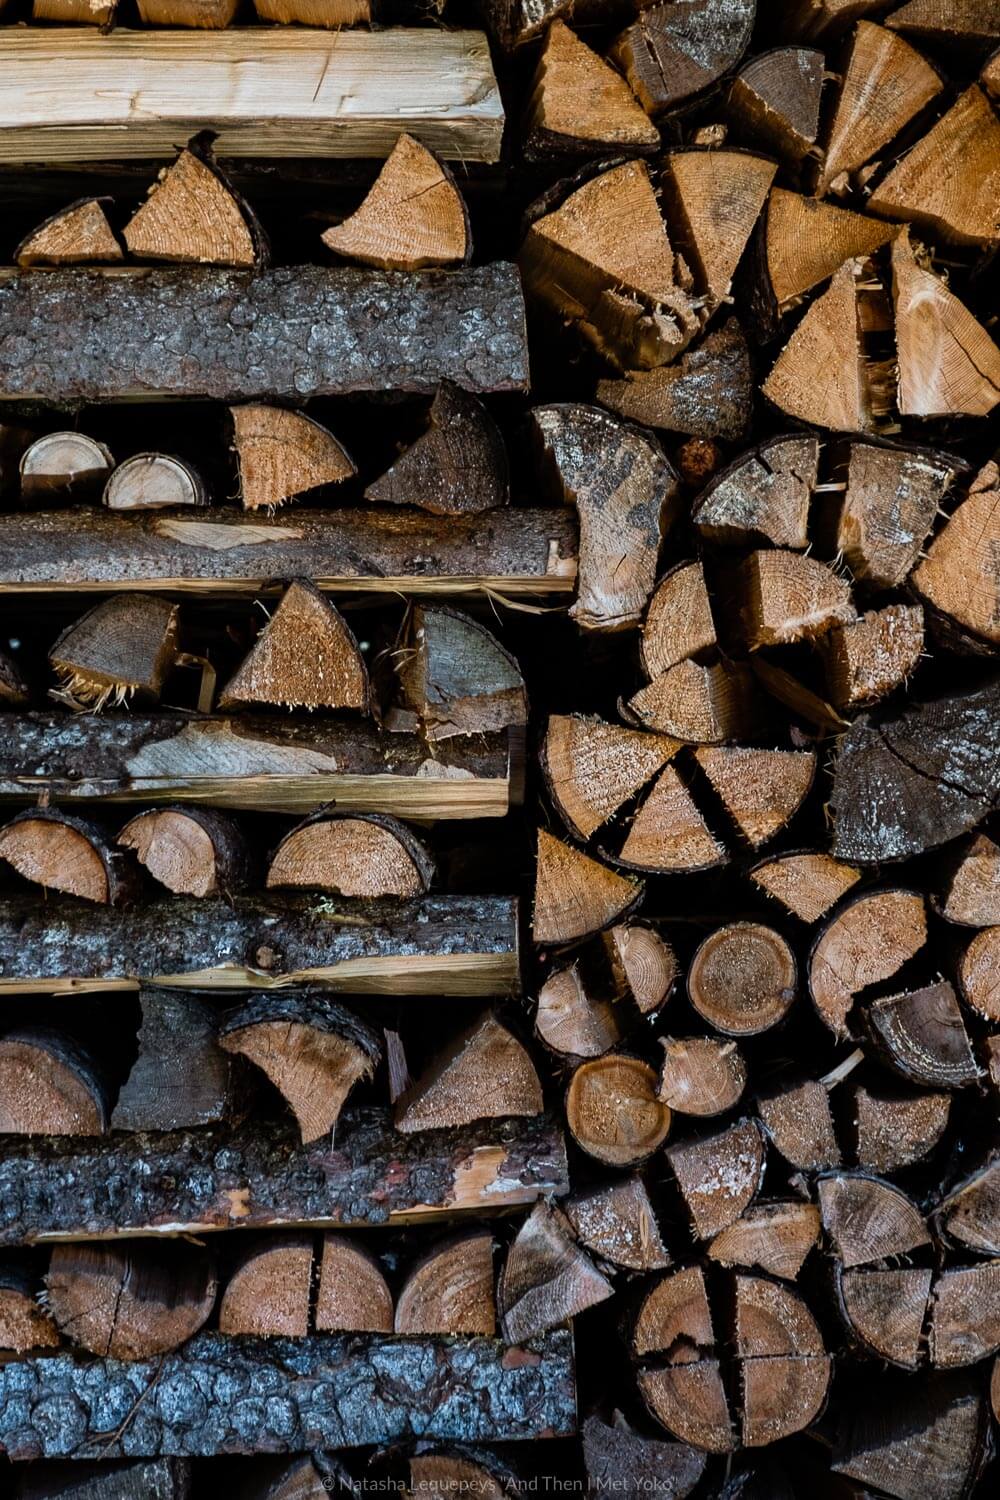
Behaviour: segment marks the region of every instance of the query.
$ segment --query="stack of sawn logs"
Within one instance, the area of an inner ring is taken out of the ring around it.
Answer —
[[[197,1499],[223,1479],[259,1500],[310,1500],[371,1478],[412,1493],[511,1492],[552,1481],[635,1496],[801,1496],[901,1499],[990,1494],[1000,1413],[1000,476],[992,414],[1000,400],[993,264],[1000,233],[1000,14],[992,0],[804,0],[756,15],[753,0],[482,4],[511,114],[505,155],[468,76],[444,154],[486,163],[458,183],[405,98],[376,101],[375,146],[342,129],[329,155],[386,157],[303,177],[285,194],[239,153],[262,154],[236,96],[183,117],[220,133],[194,136],[135,199],[134,168],[115,173],[115,130],[68,89],[55,119],[20,118],[0,87],[0,153],[22,217],[37,198],[26,164],[57,154],[85,195],[52,202],[8,246],[12,268],[0,274],[0,1445],[17,1495]],[[218,59],[237,69],[289,37],[324,62],[312,103],[342,86],[336,50],[307,33],[263,33],[236,25]],[[148,45],[135,33],[67,33],[108,75]],[[155,24],[228,26],[236,11],[140,0],[140,20]],[[122,154],[144,164],[168,128],[154,104],[128,121]],[[256,10],[264,20],[371,23],[319,0]],[[22,31],[14,45],[34,67],[60,33]],[[80,19],[61,0],[34,0],[37,19]]]

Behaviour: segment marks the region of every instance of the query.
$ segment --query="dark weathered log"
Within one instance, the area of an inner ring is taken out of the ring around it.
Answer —
[[[0,800],[28,799],[47,793],[56,801],[158,802],[183,797],[185,801],[242,809],[305,814],[333,801],[342,811],[353,809],[429,819],[503,816],[508,811],[523,755],[520,738],[498,733],[448,739],[429,749],[417,734],[385,734],[363,722],[276,719],[250,716],[212,717],[141,713],[90,715],[34,712],[6,716],[0,743]]]
[[[779,47],[755,56],[741,68],[731,84],[728,101],[729,113],[754,144],[776,153],[794,169],[813,151],[818,133],[825,60],[822,52],[802,47]]]
[[[474,1334],[491,1336],[497,1331],[493,1265],[494,1239],[488,1228],[458,1234],[434,1246],[410,1271],[399,1292],[395,1310],[394,1327],[396,1333],[408,1335],[433,1334]]]
[[[493,1212],[569,1191],[565,1150],[560,1130],[551,1117],[477,1124],[464,1129],[406,1136],[394,1132],[385,1112],[370,1109],[342,1115],[335,1139],[302,1147],[297,1129],[279,1122],[154,1135],[116,1135],[101,1141],[6,1141],[0,1168],[0,1243],[11,1245],[53,1239],[209,1232],[222,1229],[358,1225],[423,1220],[470,1209]]]
[[[502,436],[491,415],[477,399],[449,381],[440,387],[430,408],[428,429],[397,459],[389,470],[366,488],[366,498],[374,502],[414,506],[438,515],[478,513],[501,507],[509,502],[508,462]]]
[[[690,96],[701,93],[737,63],[748,45],[755,12],[755,0],[697,0],[691,5],[662,4],[643,9],[638,19],[619,37],[613,53],[644,108],[653,113],[672,108]]]
[[[520,1229],[510,1247],[498,1282],[497,1299],[502,1332],[509,1343],[519,1343],[561,1324],[614,1295],[612,1285],[574,1240],[568,1221],[559,1208],[539,1202]]]
[[[753,376],[746,339],[736,319],[732,318],[711,333],[694,349],[683,354],[675,363],[646,372],[635,372],[626,380],[602,379],[597,384],[596,399],[623,417],[659,429],[706,438],[719,438],[736,441],[744,436],[750,420],[753,398]]]
[[[930,1357],[933,1364],[940,1368],[953,1368],[973,1364],[994,1354],[1000,1349],[1000,1262],[995,1260],[970,1267],[945,1270],[935,1279],[929,1336]]]
[[[463,1125],[484,1118],[539,1115],[543,1107],[541,1084],[532,1059],[523,1044],[489,1011],[448,1043],[418,1080],[397,1101],[394,1117],[397,1129],[403,1134]]]
[[[212,1333],[199,1334],[181,1349],[160,1359],[133,1363],[82,1361],[69,1354],[27,1359],[0,1367],[0,1448],[16,1459],[72,1455],[77,1459],[118,1457],[126,1450],[133,1456],[206,1456],[384,1445],[415,1435],[437,1441],[502,1441],[572,1433],[576,1426],[572,1334],[559,1329],[530,1344],[519,1358],[511,1358],[500,1340],[470,1337],[313,1336],[306,1340],[232,1338]],[[23,1398],[38,1419],[24,1421],[20,1412]],[[151,1394],[136,1413],[132,1409],[147,1390]]]
[[[976,1253],[996,1256],[1000,1253],[1000,1160],[991,1156],[987,1163],[955,1186],[941,1202],[936,1212],[937,1221],[950,1239]]]
[[[282,579],[308,578],[326,592],[363,591],[430,594],[489,589],[504,594],[571,593],[576,575],[576,522],[568,509],[502,510],[483,516],[437,518],[410,511],[364,509],[327,512],[306,509],[292,517],[248,517],[241,511],[215,510],[209,519],[115,515],[100,511],[0,514],[0,593],[47,590],[107,592],[138,588],[215,594],[221,591],[246,595],[280,592]]]
[[[705,1470],[708,1456],[686,1444],[649,1439],[631,1431],[622,1418],[610,1425],[595,1417],[589,1417],[583,1425],[582,1440],[584,1463],[592,1486],[597,1493],[613,1488],[623,1495],[624,1500],[635,1500],[651,1490],[666,1492],[666,1500],[683,1500],[696,1488]]]
[[[218,1328],[222,1334],[303,1337],[309,1332],[310,1299],[313,1270],[313,1239],[308,1234],[272,1235],[247,1248],[230,1274],[219,1301]]]
[[[138,1056],[118,1095],[111,1119],[112,1129],[126,1131],[168,1131],[226,1121],[234,1113],[242,1090],[240,1066],[216,1045],[217,1014],[213,1007],[196,994],[159,988],[141,990],[142,1019],[138,1035]]]
[[[603,1261],[634,1271],[650,1271],[663,1269],[670,1263],[646,1188],[640,1176],[631,1176],[575,1195],[564,1202],[562,1206],[578,1240]]]
[[[472,246],[467,208],[449,169],[421,142],[405,132],[399,136],[362,203],[349,217],[323,232],[323,243],[338,256],[384,270],[411,272],[434,267],[449,267],[467,263]]]
[[[35,1462],[18,1470],[15,1481],[17,1500],[189,1500],[191,1483],[190,1464],[184,1459],[151,1459],[147,1460],[116,1460],[101,1462]]]
[[[947,1127],[952,1097],[946,1093],[917,1093],[896,1097],[875,1093],[860,1085],[854,1092],[854,1103],[857,1159],[859,1167],[877,1174],[890,1173],[919,1161],[935,1147]]]
[[[213,1256],[203,1247],[184,1242],[161,1241],[111,1245],[66,1244],[53,1247],[45,1282],[50,1310],[61,1331],[71,1342],[92,1354],[120,1361],[142,1360],[177,1348],[202,1327],[213,1310],[218,1289]]]
[[[4,398],[58,403],[179,397],[231,401],[280,397],[301,402],[311,396],[391,389],[432,393],[444,378],[473,391],[522,390],[528,384],[523,305],[516,269],[499,262],[487,267],[417,275],[366,270],[305,267],[256,272],[197,268],[168,268],[120,274],[57,268],[42,277],[18,270],[0,274],[0,339],[5,350],[16,340],[17,358],[0,351]],[[53,358],[49,328],[58,323],[63,346],[74,351],[73,360]],[[471,316],[475,338],[457,334]],[[311,335],[316,326],[326,330],[322,340]]]
[[[714,477],[695,504],[692,517],[700,532],[709,540],[724,545],[746,546],[759,537],[780,547],[803,548],[807,545],[810,502],[818,479],[819,445],[814,437],[775,438],[749,454],[743,455]]]
[[[977,1083],[980,1075],[955,991],[948,981],[939,982],[876,1000],[869,1009],[867,1019],[872,1034],[890,1065],[910,1082],[933,1088],[960,1088]]]
[[[932,1270],[923,1268],[881,1269],[865,1267],[837,1273],[837,1290],[841,1311],[847,1326],[858,1343],[881,1359],[906,1368],[915,1368],[920,1361],[922,1340],[933,1276]]]
[[[832,1456],[833,1470],[898,1500],[924,1500],[931,1494],[938,1500],[959,1500],[971,1490],[984,1457],[989,1421],[981,1380],[974,1374],[938,1375],[915,1384],[913,1380],[879,1381],[877,1399],[865,1388],[847,1405]]]
[[[6,707],[23,707],[29,704],[31,700],[30,689],[17,661],[6,652],[0,651],[0,703]]]
[[[173,898],[132,908],[91,907],[67,900],[43,904],[33,897],[10,897],[0,902],[0,991],[30,993],[90,989],[137,989],[142,981],[206,988],[266,988],[273,984],[314,983],[361,993],[498,995],[518,984],[516,902],[504,897],[423,897],[408,903],[360,903],[350,912],[340,910],[327,899],[292,896],[282,898]]]

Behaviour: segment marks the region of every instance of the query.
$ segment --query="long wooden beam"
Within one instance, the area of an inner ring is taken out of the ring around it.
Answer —
[[[247,595],[276,590],[292,578],[307,577],[324,591],[426,594],[454,594],[490,591],[501,595],[568,594],[576,584],[576,520],[569,508],[531,509],[507,508],[477,515],[437,517],[414,511],[369,507],[326,512],[305,509],[280,516],[248,518],[244,513],[219,508],[197,519],[161,514],[124,514],[92,509],[0,513],[0,592],[158,590],[172,592]]]
[[[220,1454],[288,1453],[387,1444],[409,1439],[474,1443],[571,1435],[576,1427],[576,1398],[572,1331],[562,1327],[511,1353],[501,1340],[463,1336],[314,1335],[301,1339],[238,1337],[203,1332],[170,1354],[133,1363],[61,1353],[17,1359],[0,1367],[0,1449],[13,1458],[211,1457]]]
[[[523,296],[517,268],[505,261],[450,272],[401,273],[344,267],[305,266],[254,271],[198,267],[110,270],[91,269],[7,270],[0,272],[0,399],[54,403],[181,399],[234,400],[280,398],[300,403],[314,396],[389,391],[429,393],[445,378],[476,392],[525,390],[529,379]]]
[[[218,131],[218,152],[253,157],[385,157],[405,130],[445,157],[471,161],[497,161],[505,118],[486,40],[482,32],[408,28],[376,32],[237,27],[212,33],[117,29],[107,36],[92,28],[9,28],[0,31],[0,159],[20,162],[172,157],[177,145],[204,128]]]
[[[5,714],[0,742],[0,800],[35,800],[43,793],[55,802],[151,803],[176,800],[237,809],[304,814],[333,801],[339,810],[373,811],[420,819],[502,818],[521,794],[524,754],[522,732],[443,741],[429,749],[416,734],[387,734],[368,724],[331,719],[119,713],[77,715],[57,712]]]
[[[564,1138],[555,1117],[483,1121],[464,1128],[404,1134],[394,1130],[388,1111],[369,1108],[342,1113],[334,1136],[303,1145],[293,1122],[255,1119],[238,1124],[154,1134],[118,1132],[106,1137],[7,1137],[0,1155],[0,1245],[10,1247],[55,1241],[203,1234],[224,1230],[288,1228],[365,1228],[432,1221],[458,1215],[492,1215],[569,1191]]]
[[[59,993],[104,990],[133,990],[145,983],[212,989],[257,988],[313,983],[344,992],[407,995],[496,996],[519,988],[517,900],[506,897],[427,896],[408,901],[351,901],[314,896],[203,898],[172,897],[125,908],[101,907],[73,899],[30,894],[0,899],[0,993]]]

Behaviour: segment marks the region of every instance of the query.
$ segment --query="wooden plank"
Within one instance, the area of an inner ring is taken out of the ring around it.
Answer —
[[[282,582],[304,576],[328,592],[400,592],[425,595],[491,591],[501,595],[570,594],[576,575],[576,518],[569,508],[498,510],[479,515],[438,517],[415,511],[369,507],[334,511],[301,510],[278,516],[253,516],[220,508],[203,520],[159,513],[113,513],[98,509],[0,513],[0,593],[165,590],[171,592],[247,595],[280,590]]]
[[[569,1191],[568,1168],[560,1122],[553,1116],[503,1121],[485,1120],[461,1129],[405,1134],[395,1131],[388,1111],[370,1108],[343,1112],[334,1137],[303,1145],[294,1122],[254,1119],[235,1126],[215,1126],[165,1133],[117,1132],[106,1137],[6,1137],[0,1163],[0,1244],[10,1247],[52,1241],[200,1234],[239,1229],[373,1227],[503,1212]]]
[[[570,1435],[577,1425],[572,1331],[563,1327],[532,1341],[513,1359],[502,1340],[462,1336],[312,1335],[303,1339],[238,1337],[203,1332],[174,1352],[155,1359],[127,1362],[63,1354],[18,1359],[0,1367],[0,1447],[11,1459],[215,1456],[224,1453],[290,1452],[388,1444],[416,1438],[440,1442],[504,1441]]]
[[[333,719],[122,713],[72,715],[55,711],[6,715],[0,743],[0,800],[35,800],[42,792],[55,802],[153,803],[176,800],[234,809],[303,814],[335,801],[338,811],[372,811],[419,819],[504,817],[520,788],[524,753],[523,731],[449,740],[428,749],[417,734],[389,734],[368,723]]]
[[[212,989],[285,987],[297,983],[317,983],[334,990],[374,994],[480,996],[504,995],[519,988],[517,900],[506,897],[427,896],[408,901],[351,901],[309,895],[189,898],[173,897],[124,908],[100,907],[72,898],[30,894],[0,899],[0,993],[57,993],[138,989],[140,982]]]
[[[0,34],[0,159],[10,161],[69,161],[172,156],[178,144],[205,128],[218,132],[217,152],[251,157],[386,157],[403,130],[447,158],[493,162],[499,158],[504,116],[485,36],[481,32],[407,28],[371,32],[239,27],[217,32],[117,29],[106,35],[94,28],[4,28]]]
[[[311,397],[380,391],[432,393],[444,378],[477,392],[527,390],[528,362],[523,297],[517,267],[505,262],[447,272],[400,273],[345,267],[305,266],[252,271],[202,267],[109,270],[71,268],[0,271],[0,399],[56,403],[173,399],[208,400],[284,399],[301,403]]]

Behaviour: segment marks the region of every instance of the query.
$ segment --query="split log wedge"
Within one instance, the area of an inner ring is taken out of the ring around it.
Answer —
[[[322,233],[323,244],[339,256],[387,271],[412,271],[465,264],[471,253],[471,235],[465,202],[444,162],[411,135],[401,134],[363,203],[348,219]]]

